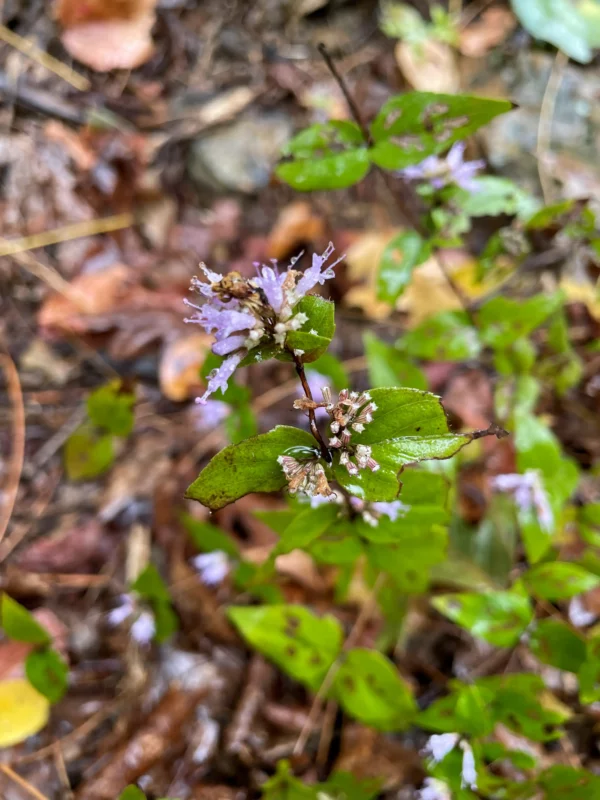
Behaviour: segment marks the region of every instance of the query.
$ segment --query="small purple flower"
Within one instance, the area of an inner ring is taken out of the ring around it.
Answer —
[[[520,511],[526,513],[533,512],[536,516],[541,528],[547,532],[551,532],[554,522],[553,514],[547,494],[544,488],[538,470],[528,470],[523,474],[514,473],[497,475],[492,480],[492,487],[501,492],[512,493],[515,503]]]
[[[109,625],[116,627],[120,625],[131,616],[132,616],[135,610],[135,606],[131,595],[127,594],[121,594],[119,597],[119,605],[117,606],[108,613],[107,618]]]
[[[477,773],[473,751],[469,743],[462,739],[459,745],[463,752],[463,755],[461,771],[461,787],[464,788],[477,789]]]
[[[211,351],[220,356],[227,356],[222,365],[211,373],[205,394],[196,402],[205,403],[207,397],[219,389],[225,391],[230,377],[249,351],[261,344],[274,344],[281,348],[285,347],[288,332],[298,330],[309,320],[305,313],[296,311],[297,304],[310,290],[334,276],[334,268],[341,258],[329,266],[325,265],[335,249],[331,243],[321,255],[313,254],[311,266],[303,274],[294,268],[297,258],[292,260],[286,271],[279,273],[276,262],[271,266],[257,265],[258,277],[247,279],[235,271],[224,276],[202,267],[207,282],[192,278],[191,288],[204,297],[203,305],[196,305],[186,298],[184,302],[195,311],[185,322],[200,324],[209,333],[213,333],[215,338]],[[304,353],[298,349],[295,354],[299,356]]]
[[[451,800],[451,794],[448,785],[438,779],[427,777],[424,782],[422,788],[417,793],[419,800]]]
[[[156,627],[154,617],[150,611],[144,610],[136,618],[131,627],[131,634],[134,640],[139,644],[143,646],[148,645],[152,640],[156,631]]]
[[[441,762],[456,746],[460,738],[458,733],[445,733],[443,734],[434,734],[428,740],[423,751],[423,755],[431,758],[435,764]]]
[[[228,417],[231,412],[231,408],[228,404],[221,401],[213,400],[209,400],[202,404],[198,404],[194,409],[194,419],[195,425],[199,431],[204,431],[213,429],[217,427]]]
[[[201,580],[205,585],[211,587],[216,586],[223,582],[230,569],[230,564],[227,554],[223,551],[217,551],[198,555],[190,561],[198,572]]]
[[[245,354],[244,352],[239,352],[233,354],[226,358],[220,366],[212,371],[208,376],[207,389],[202,397],[196,398],[196,402],[203,405],[207,402],[207,398],[219,389],[224,393],[228,386],[228,381],[243,358]]]
[[[485,166],[485,162],[481,160],[471,161],[464,161],[465,142],[456,142],[444,158],[440,158],[436,156],[429,156],[417,165],[412,165],[400,170],[399,174],[409,180],[419,180],[423,182],[429,182],[434,189],[439,189],[453,183],[470,192],[475,192],[479,189],[473,179],[479,170]]]

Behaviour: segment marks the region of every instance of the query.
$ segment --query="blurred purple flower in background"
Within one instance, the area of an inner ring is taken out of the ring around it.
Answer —
[[[485,164],[484,160],[464,161],[465,143],[457,142],[452,147],[444,159],[436,156],[429,156],[420,163],[416,165],[409,166],[399,171],[399,175],[409,180],[417,180],[429,183],[435,189],[440,189],[450,184],[455,184],[464,189],[471,192],[476,192],[478,188],[473,179],[479,170],[483,168]]]
[[[195,427],[200,431],[204,431],[213,429],[218,426],[228,417],[231,412],[231,408],[227,403],[216,400],[209,400],[202,404],[196,405],[193,409]]]
[[[216,586],[223,582],[230,569],[230,564],[227,554],[223,551],[218,550],[212,552],[201,554],[193,558],[191,562],[194,567],[198,572],[201,580],[205,585],[211,587]]]
[[[517,507],[523,512],[534,512],[541,527],[547,532],[551,531],[554,521],[552,511],[547,494],[544,488],[538,470],[528,470],[523,474],[503,474],[495,476],[491,482],[493,488],[501,492],[512,493]]]

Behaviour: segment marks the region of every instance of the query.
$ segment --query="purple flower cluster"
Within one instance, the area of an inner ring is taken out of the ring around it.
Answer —
[[[519,510],[526,513],[534,512],[541,527],[546,532],[551,532],[554,522],[553,515],[547,494],[542,484],[540,476],[537,470],[528,470],[523,474],[503,474],[495,476],[492,480],[492,487],[501,492],[511,493]]]
[[[400,171],[400,175],[409,180],[418,180],[424,182],[429,182],[434,189],[440,189],[450,184],[455,184],[464,189],[471,192],[477,191],[477,185],[472,181],[478,171],[485,166],[485,162],[481,160],[469,161],[464,161],[465,144],[457,141],[443,159],[436,156],[429,156],[420,163],[416,165],[409,166]]]
[[[156,627],[154,616],[148,609],[139,609],[137,601],[130,593],[120,595],[119,601],[119,605],[110,611],[107,616],[108,623],[113,627],[117,627],[128,621],[130,622],[130,632],[132,637],[139,645],[144,646],[149,645],[155,635]]]
[[[287,332],[300,329],[308,320],[307,315],[295,311],[298,302],[316,286],[334,277],[334,268],[340,259],[327,267],[327,262],[333,253],[333,244],[331,243],[321,255],[313,254],[311,265],[303,274],[293,268],[299,257],[293,259],[286,271],[279,272],[275,260],[272,266],[256,265],[258,276],[248,280],[235,271],[223,276],[201,265],[207,281],[192,278],[191,288],[203,297],[203,304],[197,305],[186,299],[185,303],[195,311],[186,322],[198,323],[209,333],[213,333],[215,340],[211,351],[226,358],[221,365],[210,374],[206,391],[198,401],[203,404],[209,396],[219,389],[225,392],[229,379],[248,352],[259,345],[273,343],[284,349]]]

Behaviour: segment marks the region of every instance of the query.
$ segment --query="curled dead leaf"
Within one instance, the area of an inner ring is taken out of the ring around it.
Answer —
[[[146,62],[152,54],[154,49],[151,33],[155,20],[155,0],[74,0],[59,0],[56,7],[56,15],[63,28],[61,40],[64,47],[73,57],[95,70],[105,72],[115,69],[133,69]]]
[[[199,372],[210,350],[212,339],[209,335],[202,333],[198,333],[178,339],[168,344],[163,351],[159,367],[159,379],[161,390],[166,397],[175,402],[182,402],[199,393],[202,387],[202,383]]]
[[[484,56],[489,50],[503,42],[508,35],[516,26],[516,18],[510,10],[502,7],[493,7],[484,11],[479,18],[460,33],[459,49],[463,55],[475,58]]]
[[[281,211],[267,242],[267,257],[279,259],[286,257],[304,243],[311,243],[324,237],[325,227],[323,219],[314,213],[310,203],[303,201],[298,201],[290,204]]]
[[[460,86],[459,74],[454,54],[449,45],[432,39],[427,39],[416,44],[408,41],[399,41],[395,48],[395,56],[398,66],[409,83],[417,90],[444,93],[456,93]]]

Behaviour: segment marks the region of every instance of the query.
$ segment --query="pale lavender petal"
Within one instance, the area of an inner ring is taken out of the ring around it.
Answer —
[[[461,772],[461,784],[462,788],[477,789],[477,774],[474,756],[471,746],[465,740],[461,741],[460,746],[463,751],[463,756]]]
[[[465,143],[459,141],[454,144],[446,156],[446,162],[451,171],[458,169],[463,163],[463,159],[465,148]]]
[[[228,355],[234,351],[244,347],[247,337],[243,335],[234,335],[220,341],[215,342],[212,347],[213,353],[222,356]]]
[[[110,625],[115,627],[123,623],[134,611],[134,605],[131,597],[126,594],[121,594],[119,600],[120,600],[120,604],[109,612],[107,616],[107,620]]]
[[[403,503],[399,500],[387,502],[375,502],[371,504],[371,509],[382,515],[388,516],[390,520],[394,522],[399,518],[405,515],[406,512],[410,510],[410,506]]]
[[[278,313],[281,311],[284,299],[283,290],[283,285],[288,273],[277,274],[273,268],[264,266],[259,277],[252,280],[252,284],[262,289],[270,306]]]
[[[419,800],[451,800],[451,794],[448,785],[441,781],[431,777],[427,777],[424,782],[422,788],[417,793]]]
[[[430,757],[436,764],[443,760],[455,747],[459,739],[459,733],[445,733],[440,735],[436,734],[430,737],[424,749],[423,754]]]
[[[215,586],[219,584],[224,580],[228,573],[230,568],[229,560],[225,551],[215,551],[196,556],[192,560],[192,564],[199,573],[201,581],[208,586]]]
[[[235,310],[216,308],[206,303],[201,310],[192,320],[202,325],[208,333],[215,332],[215,337],[219,340],[226,338],[235,332],[252,329],[257,324],[257,319],[252,315],[248,313]]]
[[[333,243],[330,242],[327,248],[321,255],[313,254],[311,267],[307,269],[295,287],[295,294],[297,299],[304,297],[317,283],[323,285],[326,280],[334,277],[334,267],[342,260],[343,256],[338,259],[332,264],[321,271],[326,262],[333,253],[334,249]]]
[[[206,403],[208,397],[219,389],[224,393],[227,388],[229,379],[233,374],[245,355],[245,352],[237,352],[225,359],[221,365],[210,373],[207,385],[207,389],[202,397],[197,398],[196,402],[202,404]]]
[[[228,417],[231,412],[230,406],[226,403],[216,400],[209,400],[201,405],[197,405],[194,409],[194,421],[198,430],[201,431],[212,429],[218,426]]]
[[[155,621],[153,615],[148,611],[142,611],[134,622],[131,627],[131,635],[138,644],[143,645],[149,644],[153,637],[156,631]]]

